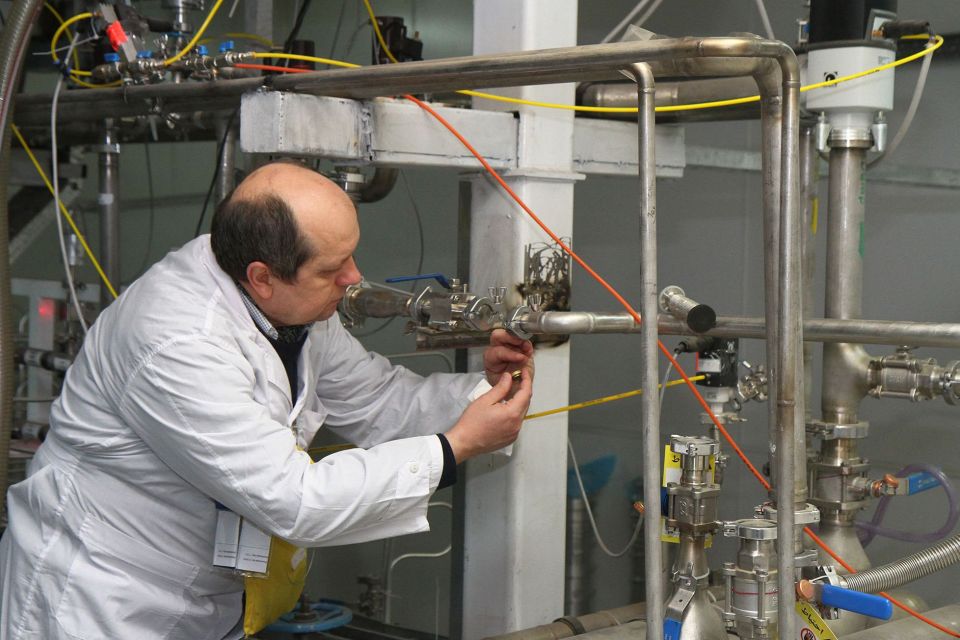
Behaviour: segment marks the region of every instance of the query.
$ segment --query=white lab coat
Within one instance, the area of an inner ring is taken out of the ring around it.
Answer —
[[[241,613],[242,580],[232,572],[211,566],[216,518],[214,499],[268,532],[303,546],[347,544],[427,530],[426,506],[441,477],[443,453],[436,433],[446,431],[484,384],[480,375],[435,374],[425,379],[364,350],[342,327],[336,317],[311,328],[299,362],[300,392],[291,404],[287,375],[273,348],[254,325],[232,280],[217,266],[206,235],[167,256],[103,312],[87,336],[81,353],[68,372],[62,395],[52,408],[50,434],[31,465],[29,478],[8,490],[10,525],[0,545],[0,640],[100,639],[145,640],[149,639],[216,640],[234,636]],[[304,451],[322,423],[363,448],[337,453],[313,465]]]

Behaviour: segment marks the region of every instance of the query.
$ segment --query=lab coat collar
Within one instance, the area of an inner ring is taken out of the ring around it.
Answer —
[[[219,267],[212,252],[209,234],[205,234],[194,241],[196,245],[194,249],[200,261],[208,271],[220,290],[224,304],[230,310],[229,317],[235,322],[276,362],[268,373],[269,381],[282,388],[289,386],[283,366],[273,347],[262,333],[257,328],[255,323],[242,299],[235,281]],[[292,408],[288,415],[288,426],[293,424],[303,409],[310,394],[306,392],[312,385],[313,368],[310,356],[311,336],[316,325],[309,331],[298,361],[298,386],[296,398],[291,402]]]

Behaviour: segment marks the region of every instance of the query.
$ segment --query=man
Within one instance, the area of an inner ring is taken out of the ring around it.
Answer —
[[[214,566],[215,539],[229,546],[230,525],[242,520],[241,536],[258,530],[301,547],[352,543],[427,530],[427,502],[440,483],[453,481],[455,464],[514,442],[531,397],[532,346],[496,331],[484,356],[486,376],[437,374],[424,379],[367,352],[341,327],[335,310],[347,287],[361,279],[352,255],[360,238],[354,206],[334,184],[306,167],[278,162],[256,170],[217,208],[211,232],[165,257],[105,310],[92,328],[52,410],[50,434],[33,461],[28,479],[8,491],[10,526],[0,545],[0,640],[83,638],[217,640],[242,636],[241,614],[262,611],[260,599],[274,594],[249,577],[244,605],[244,577],[234,569]],[[363,448],[334,454],[313,465],[305,450],[322,424]],[[270,580],[304,567],[296,552],[277,570],[274,544],[270,549]],[[523,371],[518,385],[509,374]]]

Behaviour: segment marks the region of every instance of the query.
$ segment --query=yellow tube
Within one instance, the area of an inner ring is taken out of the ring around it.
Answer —
[[[173,56],[164,60],[163,65],[168,66],[176,62],[185,56],[200,40],[220,8],[224,0],[217,0],[213,6],[198,30],[183,49]]]
[[[100,264],[83,235],[80,231],[71,215],[62,201],[58,200],[57,204],[61,212],[80,242],[86,254],[106,287],[115,300],[118,296],[117,292],[107,277]],[[11,129],[25,151],[34,167],[51,194],[55,193],[53,186],[33,152],[16,125],[11,123]]]

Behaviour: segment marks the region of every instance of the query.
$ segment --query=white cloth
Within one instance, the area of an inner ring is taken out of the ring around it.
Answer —
[[[28,479],[8,490],[10,525],[0,544],[0,640],[74,638],[219,640],[228,636],[241,614],[242,581],[231,571],[211,567],[217,501],[268,532],[305,547],[353,543],[427,530],[427,504],[440,479],[444,457],[436,433],[446,431],[456,421],[483,376],[438,374],[423,378],[368,352],[342,328],[337,318],[313,325],[300,357],[298,398],[291,404],[287,375],[271,344],[255,327],[233,282],[216,264],[206,235],[164,258],[103,312],[92,328],[52,410],[50,434],[31,465]],[[333,454],[313,465],[304,451],[322,423],[362,448]]]

